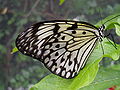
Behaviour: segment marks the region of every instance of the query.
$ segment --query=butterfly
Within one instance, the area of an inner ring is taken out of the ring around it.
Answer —
[[[53,73],[61,77],[69,79],[72,78],[74,78],[85,65],[90,55],[94,49],[98,41],[101,41],[105,36],[103,32],[105,28],[105,27],[103,24],[102,26],[98,28],[93,25],[86,22],[75,21],[67,20],[53,20],[51,21],[46,21],[37,23],[33,25],[26,30],[19,34],[16,40],[16,46],[20,52],[24,54],[34,58],[42,62],[45,66],[47,68]]]

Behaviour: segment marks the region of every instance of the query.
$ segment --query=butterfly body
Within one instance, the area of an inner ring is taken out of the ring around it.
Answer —
[[[21,33],[17,38],[16,41],[16,45],[19,51],[26,55],[30,56],[42,62],[51,72],[64,78],[72,78],[76,76],[83,67],[84,67],[89,56],[93,50],[97,42],[103,38],[104,37],[103,30],[104,29],[102,25],[100,28],[98,28],[88,23],[84,22],[75,21],[63,20],[54,20],[52,21],[48,21],[37,23],[33,25],[29,28]]]

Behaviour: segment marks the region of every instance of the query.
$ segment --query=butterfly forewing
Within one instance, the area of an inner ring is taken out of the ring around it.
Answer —
[[[98,37],[96,33],[98,33],[97,28],[92,25],[89,24],[84,22],[70,21],[60,20],[56,20],[58,21],[53,21],[41,22],[33,25],[29,28],[23,32],[17,37],[16,41],[16,45],[19,50],[20,51],[24,54],[32,57],[37,59],[43,63],[51,72],[64,78],[72,78],[76,76],[80,70],[81,69],[83,68],[90,54],[95,46],[96,42],[98,41]]]

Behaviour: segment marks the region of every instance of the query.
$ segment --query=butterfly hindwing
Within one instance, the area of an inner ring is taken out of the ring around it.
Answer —
[[[83,68],[85,64],[87,59],[95,46],[95,45],[98,40],[96,33],[97,28],[92,25],[89,24],[84,22],[70,21],[60,20],[57,21],[50,21],[38,23],[33,25],[28,29],[19,35],[17,39],[16,40],[16,45],[19,51],[20,51],[24,54],[32,57],[37,59],[42,62],[51,72],[64,78],[72,78],[76,76],[80,70],[81,69]]]

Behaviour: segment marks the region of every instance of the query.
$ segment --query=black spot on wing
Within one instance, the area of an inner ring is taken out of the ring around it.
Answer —
[[[50,49],[50,53],[53,53],[55,51],[52,49]]]
[[[64,40],[65,38],[65,36],[64,36],[60,39]]]
[[[77,61],[77,57],[75,57],[74,60],[75,64],[79,63]]]
[[[72,63],[72,61],[69,61],[68,65],[69,63],[69,67]]]
[[[71,54],[70,54],[66,57],[69,58],[71,57]]]
[[[58,56],[60,54],[57,52],[56,51],[55,56]]]
[[[58,34],[58,31],[60,27],[58,24],[55,24],[55,28],[53,29],[53,33],[56,34]]]
[[[85,31],[81,33],[85,35],[87,33]]]
[[[76,31],[72,31],[72,34],[76,34]]]
[[[60,63],[61,63],[66,60],[63,58],[62,58]]]
[[[54,42],[58,42],[58,39],[56,37]]]
[[[60,44],[58,44],[54,47],[59,48],[60,46]]]
[[[61,36],[61,33],[58,33],[57,36],[57,38]]]
[[[75,24],[74,24],[70,27],[67,28],[67,30],[73,30],[77,28],[77,23],[75,21]]]

